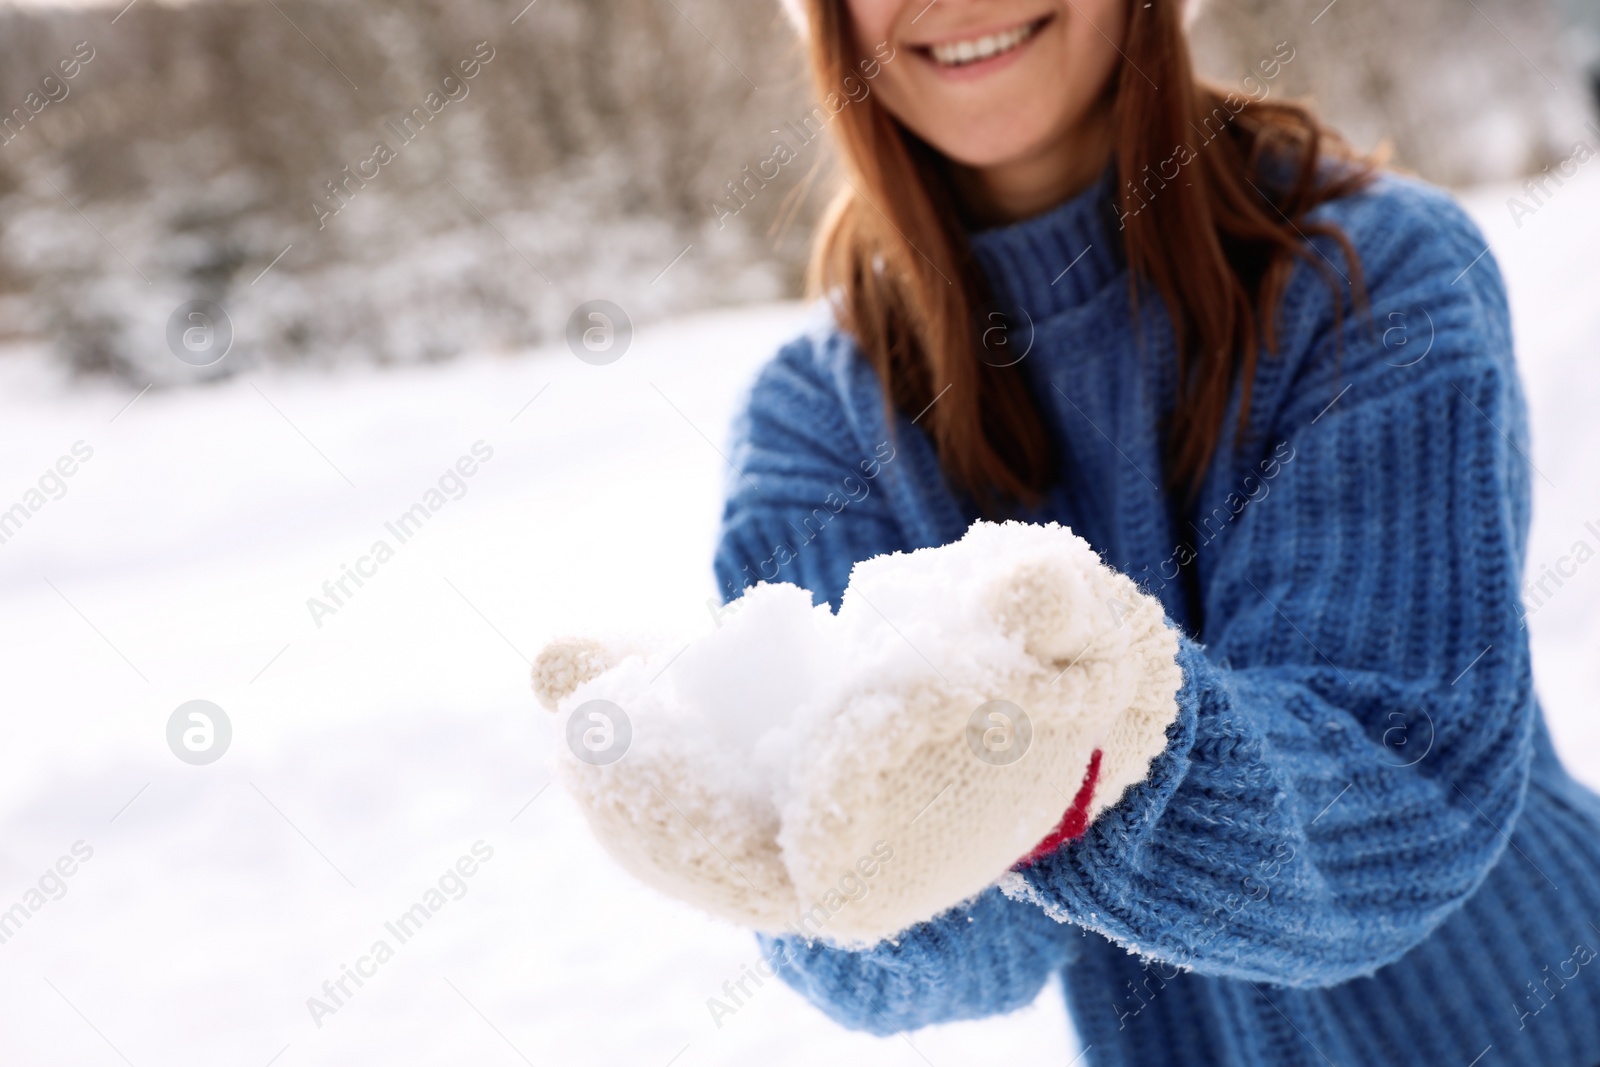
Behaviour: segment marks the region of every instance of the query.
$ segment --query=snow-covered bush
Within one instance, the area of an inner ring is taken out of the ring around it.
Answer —
[[[1367,151],[1388,144],[1396,162],[1431,180],[1456,185],[1502,180],[1540,169],[1570,155],[1576,140],[1594,138],[1583,129],[1592,105],[1577,54],[1563,44],[1562,17],[1553,0],[1412,0],[1406,3],[1357,3],[1322,0],[1209,0],[1193,31],[1198,67],[1215,81],[1235,87],[1283,43],[1295,53],[1272,88],[1275,98],[1310,98],[1324,118]]]
[[[794,292],[803,248],[793,237],[781,246],[768,234],[784,207],[783,188],[772,190],[729,223],[711,206],[740,168],[770,151],[770,128],[803,108],[797,47],[773,7],[647,0],[543,0],[524,9],[484,0],[280,0],[276,5],[204,0],[178,7],[0,9],[0,103],[18,110],[0,140],[0,334],[47,334],[74,367],[166,382],[225,374],[264,360],[418,362],[476,349],[529,345],[559,335],[577,304],[604,297],[638,320]],[[234,343],[226,361],[199,369],[172,358],[167,319],[192,299],[218,303],[231,321]],[[89,55],[66,81],[56,62]]]

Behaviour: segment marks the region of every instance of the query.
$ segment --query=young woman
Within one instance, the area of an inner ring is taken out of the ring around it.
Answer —
[[[1287,41],[1236,87],[1198,83],[1188,57],[1181,0],[803,0],[802,29],[846,177],[817,241],[811,281],[826,314],[761,373],[739,422],[716,570],[729,598],[761,579],[799,583],[837,606],[854,562],[955,540],[980,516],[1067,524],[1165,610],[1184,678],[1162,752],[1088,831],[1019,867],[1022,884],[988,891],[871,949],[767,937],[787,981],[844,1024],[885,1034],[1028,1004],[1057,972],[1092,1065],[1600,1066],[1600,804],[1557,761],[1533,691],[1519,596],[1530,503],[1526,426],[1501,278],[1480,234],[1446,195],[1355,159],[1303,109],[1266,99],[1296,44]]]

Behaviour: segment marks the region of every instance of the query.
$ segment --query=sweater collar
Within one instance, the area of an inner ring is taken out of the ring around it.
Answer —
[[[1115,169],[1113,165],[1089,189],[1039,215],[1010,225],[977,231],[969,235],[970,245],[999,301],[1025,308],[1035,319],[1048,317],[1082,306],[1119,276],[1123,267],[1121,236],[1117,228],[1114,197]]]

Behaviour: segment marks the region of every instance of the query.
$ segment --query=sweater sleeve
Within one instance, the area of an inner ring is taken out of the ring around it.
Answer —
[[[766,958],[775,961],[784,980],[841,1025],[883,1035],[956,1020],[983,1017],[1019,1009],[1033,1002],[1049,977],[1073,959],[1080,934],[1032,904],[1013,900],[994,887],[929,922],[918,924],[895,938],[862,951],[843,950],[820,942],[758,934]]]
[[[878,484],[885,459],[892,465],[896,451],[887,439],[875,447],[853,431],[838,400],[830,395],[824,371],[812,361],[812,339],[802,338],[787,345],[759,374],[733,427],[730,445],[730,470],[713,568],[724,600],[735,599],[745,588],[762,581],[797,584],[837,606],[854,561],[903,547],[902,538]]]
[[[937,466],[925,441],[909,426],[886,427],[873,374],[838,335],[805,335],[785,346],[757,377],[732,428],[728,482],[713,566],[722,596],[728,601],[756,582],[786,582],[804,587],[837,609],[854,563],[880,554],[942,543],[939,532],[905,527],[892,498],[912,491],[907,478],[927,477],[928,468]]]
[[[1406,284],[1377,287],[1376,314],[1392,307],[1426,310],[1435,330],[1428,354],[1398,359],[1370,327],[1351,326],[1341,351],[1311,361],[1270,431],[1293,448],[1270,488],[1234,514],[1199,559],[1204,644],[1182,639],[1180,717],[1150,775],[1074,843],[1037,863],[1009,888],[1059,918],[1089,928],[1142,955],[1209,975],[1295,986],[1325,986],[1367,974],[1405,954],[1467,900],[1497,862],[1528,862],[1507,851],[1527,786],[1536,717],[1526,636],[1518,608],[1529,491],[1524,410],[1512,359],[1504,294],[1492,257],[1450,280],[1483,247],[1469,223],[1459,220],[1460,240],[1421,242]]]

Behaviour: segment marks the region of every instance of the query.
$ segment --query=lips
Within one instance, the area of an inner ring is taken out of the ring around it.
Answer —
[[[1031,38],[1050,21],[1051,16],[1046,16],[1031,22],[1001,30],[958,39],[917,46],[917,50],[942,68],[960,69],[1000,57],[1016,50]]]

